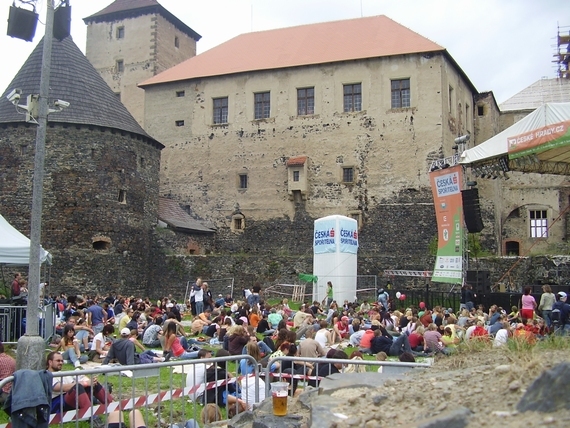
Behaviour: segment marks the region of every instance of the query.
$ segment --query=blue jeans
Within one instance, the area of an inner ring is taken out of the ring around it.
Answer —
[[[185,352],[181,355],[174,358],[179,359],[197,359],[198,357],[198,352],[200,351],[187,352],[189,351],[183,351]]]
[[[260,351],[266,355],[270,355],[272,352],[272,351],[266,343],[262,341],[258,341],[257,343],[260,350]],[[242,350],[242,355],[246,355],[247,353],[247,346],[244,346]]]
[[[64,351],[62,355],[63,359],[71,361],[74,365],[76,361],[80,361],[80,363],[85,363],[88,361],[88,357],[86,355],[82,355],[78,357],[74,349],[68,349]]]
[[[204,302],[202,301],[196,301],[195,304],[196,310],[196,314],[198,315],[202,313],[203,313],[204,309]]]
[[[542,313],[542,317],[544,318],[546,325],[546,326],[550,328],[552,324],[551,320],[551,316],[552,310],[543,310]]]
[[[391,346],[389,353],[390,356],[399,356],[402,352],[407,352],[411,353],[412,351],[410,346],[408,337],[406,334],[402,334],[393,340],[393,344]]]

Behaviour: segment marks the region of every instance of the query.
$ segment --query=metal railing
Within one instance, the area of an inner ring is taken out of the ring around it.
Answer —
[[[19,338],[25,334],[27,319],[26,313],[27,307],[15,305],[0,305],[0,340],[4,343],[13,344],[17,343]],[[56,318],[56,312],[53,304],[49,304],[39,308],[39,335],[47,341],[55,332]]]
[[[227,409],[221,418],[225,418],[238,411],[239,402],[227,405],[222,402],[224,396],[236,394],[236,398],[243,400],[247,409],[269,397],[270,382],[284,379],[296,385],[300,382],[310,385],[313,381],[318,384],[321,379],[316,376],[320,366],[334,364],[366,366],[368,371],[377,371],[376,367],[383,367],[382,374],[400,373],[416,367],[430,367],[428,363],[405,363],[386,361],[355,360],[319,358],[275,357],[264,370],[250,355],[236,355],[224,357],[190,360],[182,360],[160,363],[125,366],[115,365],[104,365],[84,370],[64,371],[53,373],[54,378],[67,383],[72,382],[97,385],[104,389],[103,393],[84,387],[90,395],[91,405],[86,408],[79,408],[79,398],[74,398],[75,406],[71,410],[61,401],[53,408],[49,423],[77,427],[81,421],[86,421],[94,427],[96,417],[118,411],[140,410],[148,426],[183,426],[187,420],[201,421],[201,414],[205,400]],[[231,362],[236,363],[236,372],[240,361],[246,359],[253,371],[248,375],[224,375],[224,371],[216,369],[214,377],[207,382],[202,380],[199,373],[213,363],[222,368]],[[270,373],[271,364],[285,361],[313,363],[315,367],[314,372],[310,376],[286,373],[280,370]],[[0,388],[14,380],[14,375],[0,381]],[[0,428],[8,428],[10,424],[2,424]],[[241,390],[235,394],[234,389]]]

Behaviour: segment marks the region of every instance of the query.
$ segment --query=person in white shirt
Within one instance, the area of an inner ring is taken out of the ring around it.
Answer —
[[[199,401],[205,389],[206,371],[209,365],[197,363],[185,366],[184,371],[187,371],[186,383],[186,387],[198,387],[197,389],[193,388],[193,391],[187,395],[195,402]],[[204,349],[198,350],[198,359],[205,359],[212,358],[212,354],[210,350]]]
[[[509,323],[505,321],[505,322],[502,323],[502,329],[498,330],[493,341],[493,347],[500,347],[505,346],[507,342],[509,337],[510,327]]]

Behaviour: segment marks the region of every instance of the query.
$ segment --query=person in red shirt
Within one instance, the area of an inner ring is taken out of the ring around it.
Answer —
[[[489,339],[489,335],[487,330],[485,329],[483,321],[478,321],[474,330],[471,336],[471,339],[475,338],[480,339],[487,340]]]
[[[333,342],[341,341],[349,336],[349,319],[347,316],[343,316],[339,322],[335,323],[333,330]]]
[[[423,336],[425,329],[422,325],[418,325],[415,330],[410,333],[408,337],[410,345],[413,351],[420,352],[424,351],[424,340]]]

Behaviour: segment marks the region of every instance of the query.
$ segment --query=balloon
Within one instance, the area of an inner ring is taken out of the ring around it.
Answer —
[[[406,295],[405,294],[401,294],[400,296],[400,300],[402,300],[402,301],[406,299]]]
[[[401,295],[401,292],[398,291],[396,294],[396,298],[399,299],[400,299]]]

